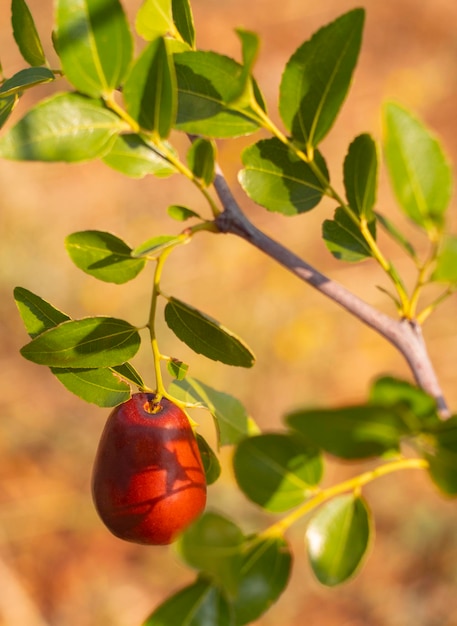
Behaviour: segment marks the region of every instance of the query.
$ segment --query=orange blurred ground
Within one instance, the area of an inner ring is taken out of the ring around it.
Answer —
[[[109,536],[95,515],[89,489],[92,458],[108,411],[84,404],[61,387],[46,370],[23,360],[17,351],[28,340],[13,303],[12,290],[17,284],[29,288],[76,317],[95,314],[115,315],[141,325],[147,313],[150,273],[123,287],[100,283],[76,270],[66,255],[62,239],[71,232],[91,228],[112,231],[136,246],[150,236],[178,232],[180,226],[163,216],[168,205],[183,203],[198,210],[202,202],[185,181],[128,180],[98,162],[73,166],[1,162],[0,167],[0,626],[137,626],[167,594],[193,578],[171,549],[132,546]],[[190,362],[192,375],[239,397],[263,428],[279,429],[283,413],[301,405],[363,402],[371,379],[384,372],[409,377],[404,361],[383,340],[240,241],[233,238],[203,236],[171,258],[164,280],[165,290],[205,310],[247,339],[259,359],[253,371],[235,371],[194,356],[161,327],[162,350]],[[290,588],[258,625],[266,626],[457,626],[457,503],[443,500],[420,474],[390,477],[369,487],[366,493],[376,517],[377,537],[366,566],[356,579],[337,589],[327,590],[313,580],[303,551],[302,526],[290,533],[296,556]],[[441,136],[452,162],[457,161],[457,4],[452,0],[418,3],[413,0],[361,0],[367,11],[365,38],[354,84],[340,119],[322,147],[336,185],[341,186],[341,163],[348,145],[357,133],[368,131],[380,139],[380,104],[392,98],[415,110]],[[239,57],[238,43],[232,28],[240,26],[259,32],[264,43],[255,73],[274,117],[281,71],[288,57],[314,30],[356,5],[348,0],[299,1],[194,0],[199,46]],[[253,137],[219,144],[221,163],[240,201],[255,222],[325,272],[383,310],[393,313],[390,303],[374,285],[385,284],[383,276],[370,262],[356,267],[338,264],[330,257],[318,235],[321,221],[334,209],[327,201],[312,213],[294,219],[268,214],[245,199],[236,184],[240,148],[254,141]],[[427,341],[450,406],[457,407],[456,362],[457,348],[456,299],[449,300],[424,327]],[[268,524],[269,520],[237,493],[230,471],[230,452],[223,451],[224,469],[221,481],[210,489],[210,506],[237,518],[247,532]],[[0,57],[7,76],[24,67],[11,37],[8,1],[0,3]],[[50,55],[51,0],[30,0],[30,5]],[[417,235],[398,214],[383,172],[378,209],[393,217],[413,238]],[[386,250],[409,280],[413,274],[398,249],[386,243]],[[325,480],[335,482],[357,470],[331,463]],[[13,119],[31,105],[35,96],[51,93],[48,86],[24,97]],[[152,377],[150,357],[145,352],[136,360],[145,377]],[[200,415],[202,432],[214,440],[210,419]],[[124,2],[133,17],[140,1]]]

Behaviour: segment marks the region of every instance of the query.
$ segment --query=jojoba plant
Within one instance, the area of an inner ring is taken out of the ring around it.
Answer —
[[[0,83],[0,122],[4,125],[23,91],[65,78],[72,86],[38,102],[0,136],[1,159],[78,162],[97,158],[121,174],[132,177],[182,175],[202,193],[207,215],[177,204],[168,208],[169,218],[189,224],[177,235],[152,234],[133,248],[110,232],[85,230],[68,235],[65,245],[74,264],[93,278],[122,285],[152,265],[151,299],[142,327],[108,316],[74,319],[28,289],[17,287],[14,296],[31,341],[20,350],[29,361],[46,366],[68,389],[84,400],[113,409],[101,438],[93,474],[93,499],[103,521],[117,537],[140,543],[163,544],[176,540],[181,558],[198,573],[195,582],[178,591],[153,611],[142,626],[191,623],[195,626],[240,626],[258,619],[286,589],[293,557],[285,535],[291,524],[306,522],[307,555],[316,578],[326,586],[339,585],[360,570],[375,526],[363,487],[383,476],[410,469],[423,470],[446,496],[457,495],[457,420],[446,403],[421,333],[421,325],[455,290],[457,282],[457,238],[448,231],[446,217],[451,197],[452,173],[440,143],[414,115],[394,102],[383,108],[384,136],[382,149],[399,207],[422,235],[424,252],[418,252],[403,232],[376,207],[380,146],[368,132],[357,136],[348,147],[343,166],[343,188],[335,187],[320,144],[333,127],[350,86],[362,42],[365,10],[354,8],[320,29],[291,54],[282,74],[279,97],[280,126],[269,116],[262,92],[253,75],[260,40],[254,32],[238,29],[242,63],[213,51],[197,49],[190,0],[145,0],[136,15],[135,30],[145,42],[138,54],[134,53],[132,31],[119,0],[56,0],[54,39],[58,68],[48,62],[26,0],[11,0],[14,37],[28,66]],[[365,402],[343,407],[306,407],[289,412],[278,432],[262,433],[236,398],[188,375],[188,364],[162,350],[167,337],[157,336],[158,301],[163,302],[165,321],[171,331],[197,354],[232,366],[251,367],[256,359],[247,344],[215,319],[162,289],[162,271],[170,254],[184,244],[197,245],[200,232],[237,235],[383,336],[405,357],[415,382],[384,376],[375,380]],[[260,231],[246,216],[230,190],[218,164],[216,139],[229,139],[261,130],[264,136],[242,151],[239,181],[246,194],[260,206],[292,218],[314,209],[325,196],[336,204],[333,218],[323,220],[322,235],[329,252],[344,263],[372,262],[383,270],[387,285],[381,287],[393,304],[394,315],[382,313]],[[271,526],[247,535],[232,518],[213,510],[204,513],[207,486],[219,478],[218,458],[186,414],[194,408],[206,409],[215,422],[218,447],[232,445],[234,476],[243,495],[267,512],[283,514]],[[338,484],[321,486],[326,454],[353,463],[371,458],[374,467]],[[376,235],[382,228],[417,271],[414,284],[408,288],[394,263],[385,253]],[[130,363],[142,344],[150,351],[155,377],[146,380]],[[187,134],[190,146],[184,156],[173,144],[172,130]],[[429,297],[427,287],[433,284],[442,290]],[[165,385],[164,368],[174,381]]]

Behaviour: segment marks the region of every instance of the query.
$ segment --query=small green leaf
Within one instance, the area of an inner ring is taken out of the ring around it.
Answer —
[[[68,236],[64,242],[68,253],[75,265],[86,273],[102,281],[118,284],[123,284],[135,278],[145,266],[145,259],[132,258],[131,254],[132,250],[124,241],[109,233],[101,231],[81,231]]]
[[[376,197],[378,177],[378,156],[376,144],[372,137],[367,134],[361,134],[351,144],[344,162],[344,183],[349,204],[352,209],[359,217],[363,217],[369,221],[374,220],[373,208],[376,201]]]
[[[66,78],[81,92],[93,97],[108,96],[122,84],[131,62],[133,51],[133,41],[125,14],[119,0],[57,0],[55,40],[57,52],[60,58]]]
[[[188,219],[196,217],[196,218],[200,218],[199,214],[192,210],[186,207],[179,205],[172,205],[168,207],[167,212],[170,217],[178,221],[185,221]]]
[[[318,449],[308,444],[295,434],[283,434],[267,433],[244,439],[238,444],[233,459],[233,464],[235,476],[238,486],[249,499],[269,511],[274,512],[285,511],[302,503],[322,477],[323,469],[322,460]]]
[[[44,67],[31,67],[19,71],[13,76],[0,85],[0,98],[16,94],[20,95],[23,90],[28,89],[39,84],[43,84],[53,81],[55,77],[52,71]]]
[[[288,62],[282,78],[280,89],[280,112],[283,122],[296,141],[309,147],[316,147],[329,131],[333,124],[347,94],[357,61],[361,43],[364,20],[364,9],[355,9],[343,15],[318,31],[294,53]]]
[[[374,383],[370,391],[370,402],[379,406],[392,407],[402,415],[405,424],[413,432],[419,428],[425,423],[429,423],[429,419],[438,419],[436,400],[421,389],[413,385],[406,381],[387,376],[384,376],[377,379]]]
[[[182,242],[185,238],[181,235],[175,236],[160,235],[152,238],[141,244],[132,251],[132,257],[136,258],[141,257],[155,258],[161,254],[167,248],[173,247]]]
[[[232,94],[238,85],[239,78],[242,72],[242,66],[232,59],[214,52],[202,51],[190,51],[174,54],[178,90],[178,110],[176,127],[184,132],[216,138],[236,137],[254,132],[259,128],[258,124],[240,111],[232,109],[228,104]]]
[[[281,142],[275,138],[260,141],[244,150],[242,157],[244,168],[239,174],[239,181],[248,196],[257,203],[271,211],[275,211],[287,215],[294,215],[304,213],[315,207],[320,201],[324,192],[323,186],[308,164],[304,162]],[[316,151],[315,156],[315,163],[327,181],[328,173],[325,162],[320,153]]]
[[[8,119],[19,99],[18,95],[17,94],[7,97],[0,97],[0,127],[1,129]]]
[[[416,442],[421,450],[423,457],[429,462],[429,473],[431,478],[435,484],[444,495],[451,496],[457,496],[457,416],[455,415],[444,422],[442,421],[438,422],[430,428],[424,430],[423,434],[416,438]]]
[[[329,586],[335,586],[345,581],[353,575],[361,565],[369,544],[371,525],[370,513],[366,503],[363,498],[350,494],[336,497],[322,506],[310,521],[306,531],[306,538],[310,562],[317,579],[323,584]]]
[[[384,216],[377,212],[375,212],[376,220],[384,229],[390,236],[413,260],[417,260],[417,255],[414,248],[411,244],[406,238],[390,220]]]
[[[457,283],[457,236],[453,235],[447,235],[442,243],[437,260],[435,269],[432,275],[432,280],[442,282]]]
[[[335,212],[333,220],[324,220],[322,228],[323,238],[327,247],[334,257],[340,260],[348,262],[356,262],[364,260],[372,256],[371,250],[362,234],[360,229],[342,207],[338,207]],[[368,228],[375,240],[376,237],[376,222],[373,220],[368,223]]]
[[[146,40],[151,41],[174,31],[174,24],[172,14],[172,0],[144,0],[136,16],[135,25],[138,34]]]
[[[136,386],[140,388],[144,388],[144,383],[141,376],[137,371],[130,363],[127,362],[120,365],[112,367],[111,369],[124,380],[129,382],[131,384]]]
[[[117,377],[111,368],[89,369],[79,369],[57,368],[51,367],[51,371],[64,386],[70,391],[87,402],[95,404],[102,407],[112,407],[128,400],[131,394],[131,390],[129,385]]]
[[[177,544],[178,553],[188,565],[209,575],[223,587],[230,595],[234,595],[237,591],[239,576],[242,560],[242,550],[244,539],[241,529],[229,519],[213,512],[206,512],[191,525],[180,537]]]
[[[182,38],[191,48],[195,48],[195,30],[192,12],[189,0],[172,0],[172,14],[174,23]]]
[[[239,28],[235,30],[241,42],[242,46],[242,70],[237,82],[226,102],[235,103],[238,107],[241,105],[249,105],[253,97],[251,76],[253,67],[257,57],[259,48],[260,41],[258,35],[253,32]]]
[[[187,154],[187,160],[189,167],[196,178],[200,179],[208,187],[213,181],[215,172],[216,146],[213,140],[202,138],[197,138],[192,144]]]
[[[254,355],[244,342],[214,319],[185,303],[170,297],[164,311],[166,323],[176,336],[194,351],[216,361],[220,361],[228,365],[246,367],[252,367],[255,361]]]
[[[143,129],[156,132],[161,138],[167,138],[176,119],[177,104],[176,91],[176,78],[171,54],[167,51],[167,42],[162,36],[152,41],[143,51],[134,64],[126,81],[123,92],[126,107],[129,113]]]
[[[11,7],[13,32],[14,38],[25,61],[32,66],[39,66],[46,64],[46,59],[40,39],[31,13],[25,1],[26,0],[12,0]]]
[[[182,381],[175,381],[170,385],[169,393],[173,396],[186,402],[197,403],[207,408],[214,418],[219,438],[219,446],[235,444],[247,436],[257,434],[259,430],[252,418],[247,413],[245,408],[237,398],[223,392],[218,391],[191,377],[187,377]]]
[[[176,172],[175,168],[158,149],[144,141],[139,135],[130,133],[121,135],[116,138],[110,150],[103,158],[103,162],[112,168],[132,178],[142,178],[147,175],[151,174],[157,177],[165,177],[171,175]]]
[[[187,374],[189,366],[181,361],[172,357],[171,359],[167,361],[167,369],[171,376],[177,380],[184,380]]]
[[[187,626],[235,626],[234,622],[233,611],[222,590],[210,581],[200,577],[196,582],[182,589],[168,598],[143,622],[142,626],[168,626],[181,624]]]
[[[449,204],[452,191],[452,172],[439,142],[424,125],[403,108],[390,102],[384,109],[385,140],[384,148],[387,166],[393,188],[400,206],[409,218],[429,232],[442,228],[444,215]]]
[[[73,93],[63,93],[42,101],[27,112],[25,116],[0,139],[0,157],[15,160],[80,162],[104,156],[109,150],[117,135],[126,128],[125,123],[113,113],[105,108],[101,102]]]
[[[54,367],[73,368],[90,368],[109,367],[119,365],[133,357],[139,349],[140,337],[136,328],[123,320],[105,317],[96,317],[65,321],[35,337],[32,341],[21,349],[21,354],[27,359],[35,363]]]
[[[19,287],[14,288],[14,297],[22,320],[29,335],[33,338],[39,335],[45,331],[63,322],[70,320],[70,317],[40,297],[25,288]]]
[[[236,619],[236,625],[241,626],[253,622],[266,612],[279,597],[286,587],[289,580],[292,563],[292,556],[289,546],[282,537],[269,537],[265,539],[247,538],[244,549],[237,595],[233,603]]]
[[[201,435],[197,433],[196,437],[202,462],[204,468],[206,481],[207,485],[211,485],[217,481],[221,472],[221,467],[217,457],[207,442]]]
[[[401,437],[410,432],[394,409],[389,407],[369,405],[333,409],[302,410],[289,414],[286,419],[286,423],[316,445],[331,454],[344,459],[360,459],[373,457],[398,449]]]

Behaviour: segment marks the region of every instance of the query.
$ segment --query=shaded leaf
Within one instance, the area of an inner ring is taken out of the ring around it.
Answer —
[[[14,297],[22,320],[29,335],[33,338],[44,332],[44,331],[70,319],[70,317],[40,297],[25,288],[19,287],[14,288]]]
[[[209,186],[213,181],[215,173],[216,147],[214,141],[203,138],[197,138],[192,144],[187,154],[187,160],[189,167],[196,178],[201,179],[206,186]]]
[[[174,298],[169,298],[164,312],[166,323],[179,339],[196,352],[216,361],[220,361],[228,365],[246,367],[252,367],[256,358],[244,342],[230,331],[224,327],[217,321],[189,305]]]
[[[33,66],[38,66],[46,64],[46,60],[42,45],[37,31],[33,17],[25,0],[12,0],[11,5],[11,13],[13,32],[14,38],[22,55],[26,62]]]
[[[57,0],[55,40],[56,49],[61,61],[66,78],[81,92],[93,97],[108,96],[122,84],[130,65],[133,53],[133,41],[125,14],[118,0]]]
[[[44,67],[32,67],[21,70],[1,84],[0,89],[0,98],[17,94],[19,94],[24,90],[37,85],[53,81],[55,77],[52,71]]]
[[[360,49],[364,19],[364,9],[355,9],[343,15],[318,31],[294,53],[288,62],[282,77],[280,89],[280,113],[284,124],[295,140],[309,147],[316,147],[331,128],[347,94]]]
[[[123,379],[127,381],[131,384],[135,385],[140,388],[144,388],[144,383],[141,376],[138,372],[130,363],[127,362],[120,365],[110,368]]]
[[[454,415],[444,422],[442,421],[438,422],[430,428],[424,430],[423,434],[416,438],[416,442],[421,450],[423,456],[429,463],[429,474],[434,483],[443,494],[449,496],[457,496],[457,416]]]
[[[212,388],[198,380],[189,377],[182,381],[175,381],[170,385],[169,393],[176,398],[188,403],[198,403],[207,408],[215,420],[220,445],[231,445],[237,443],[246,436],[258,433],[258,429],[253,419],[249,416],[241,402],[236,398],[230,395]]]
[[[195,48],[195,31],[192,11],[189,0],[172,0],[172,14],[174,23],[178,31],[182,38],[191,48]]]
[[[303,213],[315,207],[320,201],[325,190],[323,185],[308,165],[286,146],[276,138],[260,141],[244,150],[242,157],[244,168],[239,174],[239,181],[248,196],[257,203],[271,211],[279,212],[285,215],[293,215]],[[328,173],[325,162],[320,153],[315,152],[315,162],[324,177],[328,182]]]
[[[361,134],[351,144],[344,162],[344,182],[347,199],[351,208],[358,216],[363,217],[370,221],[374,220],[373,208],[376,201],[376,197],[378,177],[378,157],[376,144],[371,136],[367,134]]]
[[[1,129],[8,119],[14,108],[19,99],[17,94],[12,96],[6,97],[0,97],[0,127]]]
[[[151,174],[157,177],[165,177],[171,175],[176,172],[175,168],[158,149],[150,145],[137,134],[129,133],[131,134],[123,134],[117,137],[108,153],[103,158],[103,162],[112,168],[132,178],[141,178],[147,175]]]
[[[205,439],[201,435],[197,433],[196,437],[203,466],[205,472],[206,484],[210,485],[217,481],[221,472],[221,467],[218,459],[214,452]]]
[[[384,150],[391,183],[400,206],[409,218],[427,231],[442,227],[444,214],[449,204],[452,191],[452,172],[439,142],[426,127],[405,109],[390,102],[384,109],[384,119],[385,131]]]
[[[168,371],[172,377],[178,380],[182,380],[186,377],[188,370],[189,366],[178,359],[173,358],[167,361],[167,367]]]
[[[324,504],[312,518],[308,525],[306,532],[306,538],[309,558],[313,570],[318,580],[325,585],[334,586],[344,582],[354,574],[360,566],[367,551],[370,538],[371,517],[366,503],[363,498],[350,494],[336,497]]]
[[[125,362],[135,355],[140,345],[140,338],[137,330],[127,322],[118,319],[106,317],[96,317],[65,321],[56,326],[43,332],[21,349],[21,354],[27,359],[35,363],[56,367],[73,368],[94,368],[115,366]]]
[[[126,129],[125,123],[113,113],[105,108],[101,102],[89,99],[79,94],[66,93],[56,95],[42,101],[28,112],[19,122],[0,138],[0,157],[15,160],[79,162],[104,156],[111,147],[117,134]]]
[[[348,262],[356,262],[364,260],[372,256],[371,250],[362,234],[360,229],[342,207],[338,207],[335,212],[333,220],[324,220],[322,228],[323,239],[328,249],[334,257],[340,260]],[[376,237],[376,223],[374,219],[367,225],[374,239]]]
[[[168,207],[167,212],[169,216],[178,221],[185,221],[188,219],[195,217],[200,218],[199,214],[192,210],[186,207],[179,205],[172,205]]]
[[[102,281],[118,284],[123,284],[135,278],[144,267],[145,263],[144,259],[133,258],[131,254],[132,250],[123,240],[107,232],[90,230],[74,233],[68,236],[64,242],[68,253],[75,265],[86,273]]]
[[[236,480],[239,487],[248,498],[268,511],[275,512],[285,511],[302,503],[309,495],[312,488],[322,479],[323,467],[322,460],[318,449],[304,441],[294,434],[267,433],[244,439],[238,444],[233,459],[233,466]]]
[[[68,390],[87,402],[95,404],[102,407],[112,407],[128,400],[131,395],[131,390],[129,385],[125,382],[119,379],[111,368],[87,369],[79,369],[57,368],[52,367],[51,370],[56,377]]]

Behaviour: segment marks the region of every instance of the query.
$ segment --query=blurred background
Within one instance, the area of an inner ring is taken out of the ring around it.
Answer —
[[[180,225],[166,217],[165,209],[172,203],[207,210],[191,186],[177,177],[166,180],[124,178],[99,162],[78,165],[0,162],[0,626],[137,626],[165,596],[194,579],[171,548],[147,548],[119,541],[107,532],[95,514],[90,495],[90,472],[98,439],[109,411],[84,403],[64,389],[46,369],[23,360],[18,351],[28,340],[13,301],[12,290],[17,285],[29,288],[76,318],[95,314],[114,315],[142,325],[149,307],[151,273],[146,271],[130,284],[118,286],[101,283],[77,270],[67,256],[62,242],[68,233],[86,229],[110,230],[134,246],[155,235],[179,233]],[[328,406],[365,400],[371,380],[384,372],[411,379],[403,360],[384,340],[238,239],[203,235],[170,257],[162,284],[166,291],[200,308],[240,334],[257,353],[257,365],[251,370],[237,371],[193,355],[161,324],[159,333],[162,351],[189,362],[191,375],[240,398],[262,429],[279,430],[284,413],[302,406]],[[303,546],[303,525],[299,524],[288,534],[296,556],[289,590],[257,624],[269,626],[457,626],[457,503],[442,499],[419,471],[380,480],[365,490],[376,519],[377,536],[366,565],[357,578],[336,589],[324,589],[312,577]],[[414,110],[442,139],[451,162],[457,162],[456,102],[457,98],[457,4],[452,0],[418,3],[414,0],[361,0],[368,12],[363,46],[352,89],[340,117],[322,147],[335,186],[342,189],[341,165],[348,145],[358,133],[369,132],[381,139],[381,103],[391,98]],[[314,31],[356,5],[351,0],[283,1],[193,0],[198,46],[239,57],[239,43],[232,29],[239,26],[259,32],[263,43],[255,73],[275,121],[280,74],[291,53]],[[321,220],[332,215],[334,207],[326,201],[311,213],[293,219],[270,214],[245,199],[236,182],[241,150],[258,136],[219,143],[220,162],[238,199],[252,220],[312,264],[387,313],[394,314],[392,304],[375,285],[386,286],[384,277],[371,262],[351,267],[334,261],[319,237]],[[432,358],[451,408],[456,406],[457,307],[455,297],[442,306],[423,328]],[[223,450],[223,478],[209,491],[209,506],[236,519],[248,533],[273,521],[237,493],[230,467],[230,451]],[[0,2],[0,56],[6,77],[25,67],[11,35],[9,1]],[[52,0],[28,0],[49,57],[56,60],[51,48]],[[382,171],[377,209],[392,217],[423,250],[419,234],[400,216]],[[411,285],[414,273],[400,251],[380,236],[381,245]],[[25,94],[13,116],[12,123],[37,99],[61,88],[58,83]],[[367,468],[329,463],[324,480],[332,483]],[[146,350],[134,361],[146,379],[153,384],[151,358]],[[214,443],[211,418],[198,413],[202,432]],[[141,1],[124,0],[124,6],[133,19]],[[178,148],[186,150],[186,141],[177,137]]]

